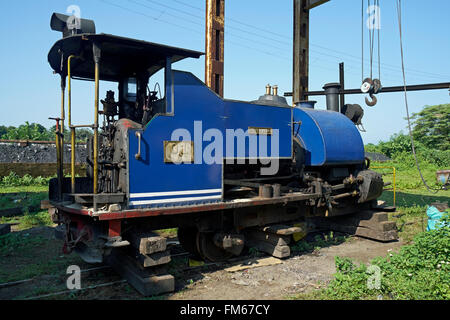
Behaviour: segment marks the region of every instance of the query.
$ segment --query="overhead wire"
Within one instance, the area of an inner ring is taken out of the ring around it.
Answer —
[[[162,14],[158,17],[151,16],[139,11],[139,12],[129,9],[117,4],[112,3],[102,0],[103,2],[117,7],[130,12],[144,16],[149,19],[161,22],[192,31],[198,34],[203,34],[202,32],[181,26],[180,24],[171,23],[160,18]],[[263,53],[270,56],[288,61],[292,58],[284,56],[262,49],[243,44],[242,41],[236,42],[226,39],[227,43],[259,52]],[[265,42],[263,43],[256,40],[247,38],[230,32],[226,32],[227,35],[236,38],[243,40],[248,43],[253,43],[264,46],[265,48],[269,46],[273,49],[285,52],[283,49]],[[186,11],[177,9],[153,0],[145,0],[149,3],[160,5],[162,7],[179,12],[185,15],[191,15],[196,18],[200,19],[204,22],[204,18],[200,16],[192,14]],[[178,20],[204,27],[204,24],[180,17],[165,11],[164,14],[175,18]],[[322,56],[327,56],[341,60],[342,60],[342,57],[331,55],[318,50],[311,49],[311,51]],[[154,10],[154,8],[142,3],[132,0],[127,0],[130,2],[140,6],[146,7],[147,9]],[[331,68],[327,68],[320,64],[314,65],[324,69],[332,70]],[[347,59],[361,60],[360,58],[353,56]],[[329,49],[324,47],[315,45],[326,50]],[[327,50],[330,51],[341,52],[336,50]],[[244,32],[246,30],[238,29],[240,31]],[[327,61],[321,58],[317,58],[323,61]],[[353,63],[346,61],[348,65]],[[289,45],[288,43],[284,42],[283,44]],[[391,70],[395,72],[397,70]],[[231,29],[230,26],[227,27]]]
[[[411,120],[409,111],[409,107],[407,93],[406,79],[404,59],[403,41],[402,22],[402,11],[401,0],[396,1],[397,8],[398,20],[400,40],[400,45],[401,61],[403,76],[404,91],[404,95],[406,110],[410,140],[413,154],[418,172],[419,172],[421,179],[423,183],[429,192],[435,194],[441,189],[434,189],[429,186],[426,181],[422,173],[416,152],[415,147],[412,130]]]
[[[273,41],[284,45],[291,46],[292,44],[287,42],[278,40],[267,36],[248,31],[228,25],[227,24],[227,29],[230,29],[249,34],[250,35],[262,38],[266,40]],[[150,3],[152,3],[171,10],[200,19],[203,23],[204,19],[204,16],[199,16],[187,11],[172,7],[157,1],[153,0],[144,0]],[[266,42],[262,43],[253,39],[246,38],[230,32],[226,32],[226,34],[246,41],[256,43],[261,45],[268,46],[276,50],[285,51],[277,46],[271,45]],[[310,45],[329,51],[333,51],[345,55],[350,56],[358,60],[362,59],[344,52],[335,50],[321,46],[313,44]],[[255,27],[245,23],[241,23],[235,19],[228,18],[228,20],[234,21],[243,25],[251,27],[255,29],[263,31],[266,33],[269,31],[261,28]],[[172,0],[178,3],[196,10],[203,10],[198,7],[187,4],[182,1],[178,0]],[[431,74],[427,77],[439,79],[443,79],[444,76]],[[400,72],[397,66],[390,65],[389,69],[395,72]],[[203,26],[204,28],[204,24],[197,23],[183,18],[180,18],[190,23],[192,23]],[[291,39],[276,33],[270,32],[282,38]],[[412,71],[410,72],[419,73],[422,75],[422,71]],[[327,55],[322,52],[317,50],[318,54]],[[179,19],[180,17],[168,14]],[[139,5],[146,6],[140,2]],[[342,59],[342,57],[335,57],[338,59]],[[154,8],[148,7],[150,9]],[[290,59],[286,57],[285,59]],[[240,45],[235,43],[233,44]]]
[[[289,61],[291,61],[291,58],[271,52],[265,49],[267,47],[284,52],[287,50],[272,45],[265,42],[263,43],[256,40],[254,38],[250,39],[230,32],[226,32],[227,35],[236,38],[243,40],[248,43],[253,43],[259,45],[264,46],[264,49],[254,47],[242,43],[243,41],[236,42],[228,39],[225,41],[230,44],[265,54],[272,57]],[[203,32],[196,29],[188,28],[182,25],[164,20],[161,16],[155,17],[142,12],[129,9],[120,5],[102,0],[103,2],[142,16],[155,21],[159,21],[173,26],[194,32],[197,34],[204,34]],[[319,45],[311,44],[312,46],[320,48],[328,52],[331,51],[347,56],[345,61],[347,65],[353,65],[347,59],[352,59],[356,61],[360,61],[364,64],[361,58],[344,52],[332,49]],[[144,0],[148,3],[156,4],[167,9],[176,11],[186,15],[190,15],[201,20],[203,22],[205,16],[201,16],[163,4],[153,0]],[[189,23],[201,26],[204,28],[204,24],[180,17],[165,11],[163,13],[175,18],[179,21],[185,21]],[[320,50],[309,49],[311,52],[316,53],[321,56],[326,56],[343,61],[341,56],[331,55]],[[275,39],[268,37],[259,35],[255,33],[250,34],[269,40],[274,40],[285,45],[291,45],[286,42],[281,42]],[[388,68],[387,64],[383,64],[385,69],[387,69],[395,73],[399,67],[390,65]],[[129,0],[129,2],[154,10],[155,9],[142,3],[135,1]],[[333,69],[325,67],[322,63],[315,66],[325,69],[331,70]],[[387,79],[393,79],[394,74],[384,74],[388,76]],[[187,6],[197,10],[201,8],[185,4]],[[234,29],[244,33],[246,31],[239,28]],[[438,78],[434,74],[427,77]],[[183,4],[183,1],[176,0],[177,3]],[[227,28],[232,29],[232,26],[227,25]],[[326,61],[326,59],[318,58],[322,61]],[[259,28],[258,29],[266,31],[265,29]]]
[[[279,40],[267,36],[268,33],[284,39],[293,40],[289,36],[280,34],[267,29],[262,28],[246,23],[240,21],[229,17],[225,17],[226,20],[234,22],[250,28],[264,32],[264,34],[250,33],[249,34],[268,40],[287,45],[288,46],[292,46],[292,42],[279,41]],[[407,68],[408,73],[414,73],[419,74],[424,77],[432,78],[437,79],[443,79],[447,80],[450,76],[434,73],[429,72],[421,70],[416,70],[411,68]],[[339,51],[332,48],[325,47],[314,43],[310,43],[310,47],[311,46],[323,49],[327,51],[332,51],[344,55],[349,56],[361,61],[361,57],[358,57],[347,52]],[[171,0],[177,3],[198,11],[205,11],[201,8],[184,2],[180,0]],[[383,65],[384,68],[388,67],[396,69],[391,71],[393,71],[401,73],[401,69],[397,66],[392,64],[382,63],[378,59],[379,66]],[[364,29],[364,0],[362,0],[362,29]],[[237,30],[241,32],[249,32],[239,28],[235,28],[227,23],[227,28],[233,29]],[[181,10],[185,14],[191,14],[195,16],[204,20],[204,17],[200,17],[191,13]],[[156,0],[145,0],[147,1],[156,3]],[[375,4],[379,6],[379,0],[375,0],[378,4]],[[171,9],[180,11],[180,9],[173,8]],[[370,59],[364,60],[370,63]],[[379,70],[381,74],[380,67],[379,69]],[[364,64],[364,61],[361,62]]]

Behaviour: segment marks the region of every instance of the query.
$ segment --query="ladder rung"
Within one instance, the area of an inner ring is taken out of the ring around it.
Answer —
[[[94,125],[71,125],[70,128],[94,128]]]

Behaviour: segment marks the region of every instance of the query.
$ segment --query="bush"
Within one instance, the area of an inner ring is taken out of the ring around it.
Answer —
[[[365,146],[365,152],[373,152],[382,153],[405,167],[411,168],[416,166],[415,161],[412,151],[412,147],[409,135],[401,133],[392,136],[388,142],[381,142],[377,145],[369,144]],[[421,167],[430,164],[442,168],[450,167],[450,152],[449,148],[443,150],[430,148],[418,141],[415,141],[415,149],[418,160]]]
[[[35,178],[34,178],[28,174],[27,174],[22,177],[18,176],[15,172],[10,172],[9,176],[4,176],[0,181],[0,186],[7,187],[30,186],[44,186],[48,185],[51,178],[52,177],[45,178],[40,176]]]
[[[446,300],[450,299],[450,218],[448,212],[442,220],[443,226],[438,229],[421,233],[416,236],[412,245],[402,247],[398,254],[390,254],[386,257],[373,259],[370,264],[380,269],[381,280],[379,288],[370,289],[368,285],[371,275],[367,266],[363,264],[357,266],[348,258],[335,258],[337,272],[328,287],[318,293],[319,297],[325,299],[375,299],[379,297],[394,299],[421,299]]]

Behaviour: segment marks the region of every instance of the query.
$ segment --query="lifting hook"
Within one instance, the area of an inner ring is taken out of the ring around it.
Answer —
[[[365,100],[367,105],[370,106],[375,106],[377,103],[377,99],[374,95],[374,94],[378,94],[380,92],[382,88],[381,81],[377,79],[366,78],[363,82],[363,83],[361,87],[361,91],[364,93],[369,93],[369,95],[372,100],[371,102],[366,96]]]
[[[372,100],[371,102],[366,96],[365,101],[367,105],[372,107],[376,105],[377,103],[377,98],[372,94],[374,93],[369,93],[369,95]]]

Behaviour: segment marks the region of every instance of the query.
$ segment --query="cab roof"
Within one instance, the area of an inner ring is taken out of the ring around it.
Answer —
[[[95,66],[93,54],[93,47],[94,43],[101,49],[100,72],[100,80],[117,81],[125,77],[131,77],[139,73],[147,71],[149,77],[166,66],[166,58],[171,58],[171,62],[176,62],[186,58],[198,58],[204,54],[202,52],[194,51],[138,40],[106,34],[77,34],[62,39],[56,42],[51,49],[48,55],[48,61],[53,70],[57,73],[63,75],[67,75],[67,60],[70,55],[74,55],[81,58],[72,59],[71,76],[82,78],[89,80],[94,80]]]

